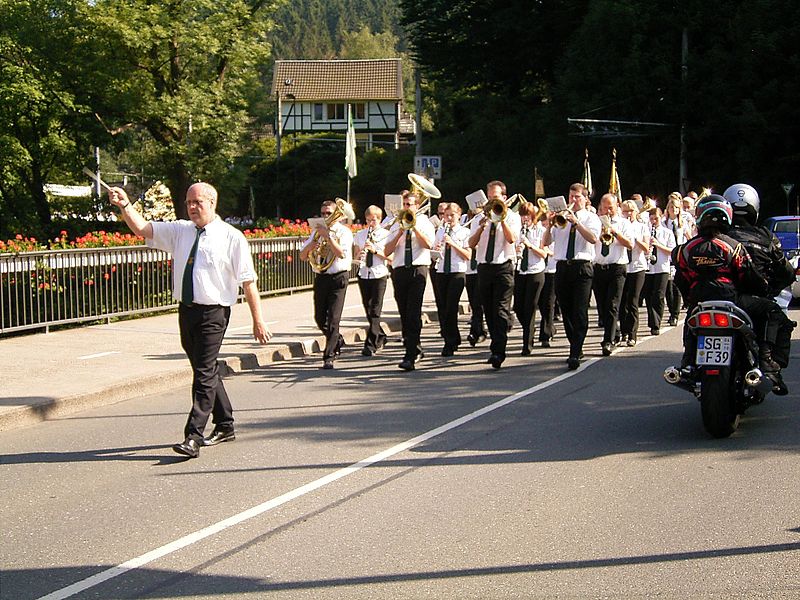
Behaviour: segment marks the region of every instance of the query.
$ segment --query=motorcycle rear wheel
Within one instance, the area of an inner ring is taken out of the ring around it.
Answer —
[[[737,429],[740,416],[734,405],[733,399],[735,395],[731,388],[732,382],[730,369],[721,369],[719,375],[710,376],[703,373],[701,377],[701,394],[700,399],[703,424],[707,432],[715,438],[727,438]]]

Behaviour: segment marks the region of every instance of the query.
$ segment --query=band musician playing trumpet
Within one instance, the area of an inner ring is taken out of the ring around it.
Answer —
[[[583,356],[583,345],[588,329],[588,310],[591,293],[595,247],[601,232],[601,223],[596,214],[587,210],[588,198],[586,188],[580,183],[575,183],[570,186],[569,195],[569,210],[562,213],[566,222],[563,228],[554,225],[555,213],[548,213],[548,225],[543,238],[543,245],[554,244],[554,257],[557,261],[555,280],[556,294],[561,310],[564,329],[570,345],[569,357],[567,361],[568,368],[572,370],[577,369]]]
[[[383,303],[388,277],[387,256],[384,252],[389,231],[381,227],[382,209],[372,204],[365,211],[366,228],[359,230],[354,236],[354,253],[359,259],[358,284],[368,324],[367,334],[362,352],[363,356],[372,356],[385,345],[387,337],[380,324]]]
[[[514,285],[514,264],[516,257],[516,245],[521,227],[519,215],[511,210],[506,209],[506,185],[501,181],[495,180],[487,183],[486,192],[489,201],[483,215],[473,221],[469,241],[469,246],[477,249],[478,271],[478,285],[491,338],[489,363],[494,369],[499,369],[505,359],[508,333],[511,322],[511,307]],[[505,217],[499,217],[497,208],[500,214],[505,213]]]
[[[629,226],[630,222],[619,214],[618,198],[614,194],[608,193],[601,197],[598,214],[602,227],[599,239],[595,246],[595,262],[593,270],[593,288],[600,320],[604,330],[601,351],[604,356],[610,356],[617,336],[619,311],[625,280],[626,266],[629,261],[629,252],[633,247]]]
[[[339,355],[344,342],[339,330],[352,261],[353,236],[351,230],[339,221],[346,215],[336,216],[337,202],[329,200],[322,203],[320,214],[325,220],[325,225],[320,225],[305,242],[300,251],[300,259],[309,262],[315,274],[313,286],[314,320],[326,339],[323,355],[323,369],[333,369],[335,357]]]
[[[417,361],[423,357],[420,341],[422,325],[422,306],[429,268],[431,263],[430,249],[433,245],[435,230],[427,216],[417,211],[418,207],[418,198],[413,192],[406,190],[402,195],[403,215],[396,219],[390,230],[384,252],[387,256],[394,253],[392,261],[392,279],[395,297],[401,321],[401,327],[405,350],[404,358],[398,365],[402,370],[413,371]]]

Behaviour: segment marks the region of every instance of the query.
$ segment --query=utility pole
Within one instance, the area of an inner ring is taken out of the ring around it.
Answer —
[[[420,71],[418,66],[415,67],[415,103],[416,107],[415,124],[416,128],[415,137],[416,144],[415,152],[415,156],[421,156],[423,152],[422,127],[421,122],[422,104],[421,81]]]
[[[688,74],[688,28],[684,27],[682,34],[682,56],[681,71],[683,98],[684,105],[683,112],[683,120],[680,130],[680,153],[679,176],[679,189],[682,195],[686,196],[687,190],[688,170],[687,165],[686,126],[686,103],[688,96],[687,84]]]

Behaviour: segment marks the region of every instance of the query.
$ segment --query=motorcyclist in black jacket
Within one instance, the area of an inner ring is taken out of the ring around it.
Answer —
[[[741,183],[730,186],[722,196],[731,204],[733,212],[732,226],[727,235],[741,243],[750,255],[755,268],[767,283],[765,289],[753,292],[763,297],[773,298],[794,281],[794,269],[783,253],[780,242],[774,234],[765,227],[757,225],[760,207],[760,199],[756,190],[750,185]],[[771,357],[781,368],[786,368],[788,363],[792,330],[797,325],[780,310],[771,310],[763,338],[773,345]]]

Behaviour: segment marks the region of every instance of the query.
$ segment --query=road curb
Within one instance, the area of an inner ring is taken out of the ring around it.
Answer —
[[[83,410],[148,396],[191,384],[192,372],[188,365],[150,376],[125,381],[94,391],[57,398],[40,398],[26,405],[0,413],[0,432],[70,415]],[[223,354],[218,362],[223,377],[298,358],[309,357],[322,351],[326,339],[322,335],[289,343],[266,347],[258,351],[237,352],[229,355]],[[340,330],[346,343],[351,346],[364,341],[367,327],[352,327]],[[397,333],[400,329],[400,318],[381,321],[386,333]],[[439,321],[434,310],[422,313],[423,327]],[[462,303],[459,313],[464,314],[466,306]]]

